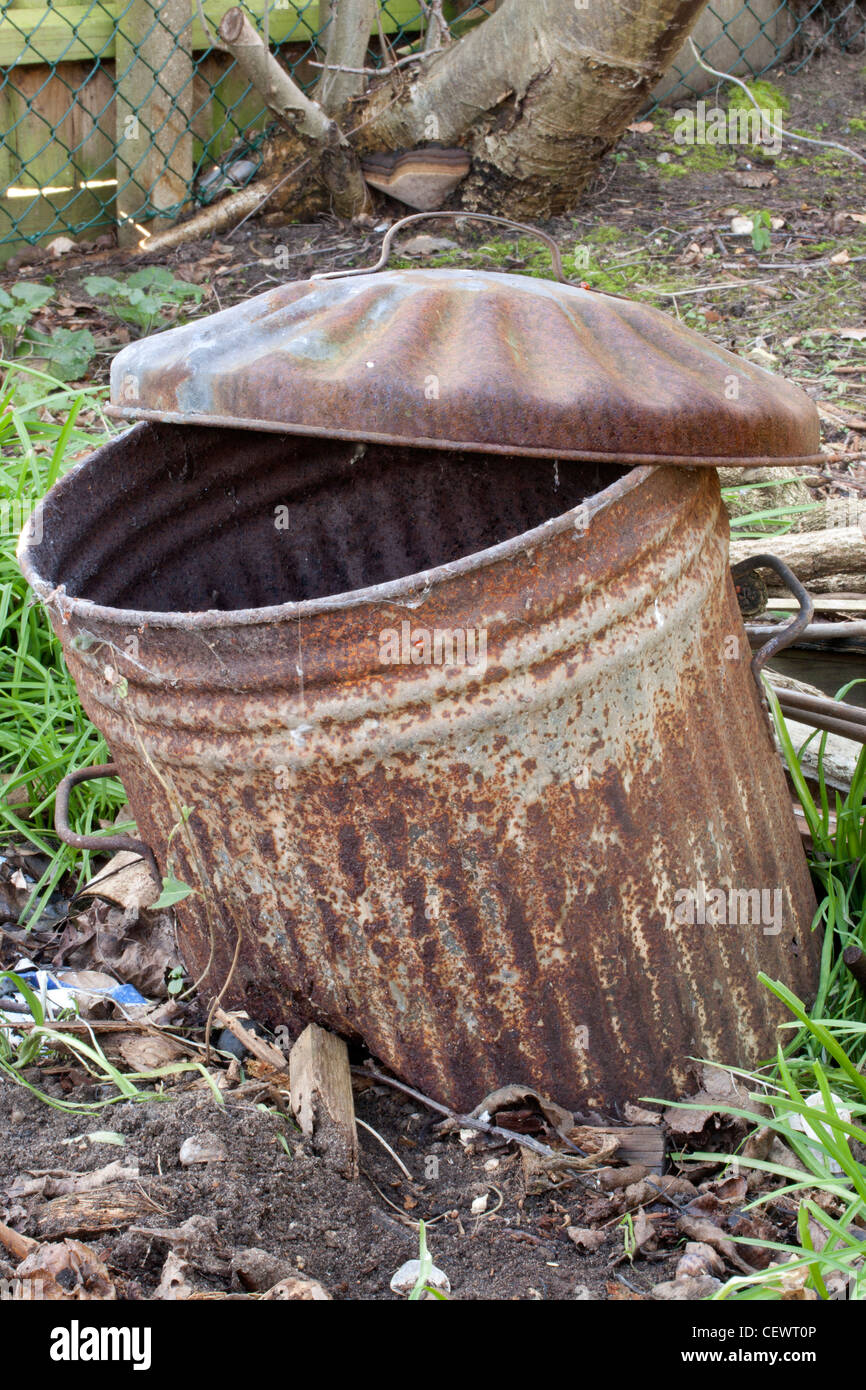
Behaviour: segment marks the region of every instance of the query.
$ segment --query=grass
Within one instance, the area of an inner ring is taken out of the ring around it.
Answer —
[[[71,869],[82,878],[90,872],[89,856],[59,843],[52,826],[55,785],[72,768],[108,761],[108,749],[83,712],[57,640],[43,610],[30,593],[15,560],[18,522],[83,452],[89,452],[113,433],[101,410],[104,390],[74,391],[57,380],[17,363],[0,362],[5,375],[0,392],[0,500],[3,522],[0,543],[0,852],[12,842],[28,842],[50,860],[31,891],[23,920],[33,920]],[[101,819],[113,819],[125,799],[120,782],[101,781],[88,784],[78,799],[78,829],[84,832],[97,828]],[[21,380],[42,382],[43,395],[20,400],[16,388]]]
[[[53,1028],[46,1021],[41,1001],[29,985],[17,975],[9,971],[0,973],[0,982],[8,980],[23,997],[31,1013],[33,1025],[17,1031],[0,1026],[0,1075],[27,1090],[50,1107],[69,1113],[95,1113],[111,1105],[125,1101],[142,1102],[169,1098],[160,1093],[137,1085],[142,1081],[152,1084],[184,1072],[196,1072],[206,1080],[217,1103],[223,1104],[223,1098],[215,1082],[203,1064],[195,1061],[171,1063],[145,1072],[121,1072],[104,1053],[93,1031],[89,1030],[89,1042],[74,1034]],[[65,1052],[99,1084],[113,1087],[116,1094],[91,1102],[72,1102],[50,1095],[36,1085],[27,1073],[34,1064],[47,1056],[55,1057]]]

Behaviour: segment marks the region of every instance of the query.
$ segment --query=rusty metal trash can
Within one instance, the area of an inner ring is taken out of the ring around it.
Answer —
[[[684,1082],[690,1056],[749,1063],[774,1050],[777,1003],[755,979],[760,969],[807,996],[815,978],[814,893],[757,685],[728,567],[728,528],[714,465],[815,462],[817,412],[803,393],[643,305],[549,280],[448,269],[387,271],[291,283],[208,318],[127,346],[111,370],[114,413],[140,421],[61,480],[42,502],[41,541],[22,546],[20,566],[49,611],[88,715],[107,737],[139,829],[160,865],[196,890],[177,907],[188,965],[210,996],[229,981],[224,1001],[293,1031],[312,1018],[366,1044],[400,1075],[441,1101],[465,1108],[505,1081],[527,1081],[573,1105],[667,1093]]]

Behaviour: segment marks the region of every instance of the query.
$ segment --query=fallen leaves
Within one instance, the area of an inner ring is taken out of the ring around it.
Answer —
[[[58,1243],[39,1244],[16,1268],[16,1279],[33,1282],[40,1287],[41,1298],[52,1301],[71,1300],[113,1300],[117,1297],[115,1287],[104,1264],[90,1247],[71,1238]]]

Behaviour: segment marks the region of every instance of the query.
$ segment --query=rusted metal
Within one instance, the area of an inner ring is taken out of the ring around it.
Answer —
[[[123,418],[266,431],[438,449],[641,465],[732,466],[815,464],[820,463],[818,417],[814,404],[798,387],[738,357],[651,306],[535,277],[452,269],[412,269],[288,283],[207,318],[128,345],[112,361],[110,413]]]
[[[116,764],[110,763],[74,770],[62,779],[56,789],[54,820],[56,830],[61,841],[74,847],[97,852],[114,851],[128,851],[140,855],[146,862],[160,889],[163,881],[153,852],[145,842],[126,834],[81,834],[74,831],[69,824],[69,801],[72,788],[82,782],[100,778],[119,777],[120,773]]]
[[[748,1063],[773,1051],[780,1006],[755,980],[759,969],[808,997],[816,974],[815,899],[781,770],[749,667],[749,651],[728,569],[727,526],[715,472],[348,444],[341,440],[145,424],[110,443],[55,486],[42,505],[41,542],[22,545],[21,568],[49,610],[86,710],[111,747],[142,836],[161,864],[197,891],[178,905],[187,964],[213,994],[231,977],[224,1003],[293,1029],[312,1019],[365,1042],[401,1076],[442,1102],[464,1110],[503,1081],[522,1080],[575,1105],[667,1093],[685,1081],[690,1055]],[[737,925],[680,923],[676,896],[702,887],[727,893],[778,893],[779,917]],[[435,633],[465,634],[464,660],[427,660]],[[484,637],[484,662],[468,660],[468,632]]]
[[[810,624],[814,615],[814,604],[810,595],[786,564],[777,557],[770,554],[761,554],[744,559],[730,567],[735,586],[737,581],[761,569],[771,569],[782,581],[796,599],[799,609],[798,614],[770,637],[752,657],[751,666],[753,675],[760,688],[761,684],[761,673],[768,660],[794,643]]]
[[[801,722],[827,732],[834,733],[866,744],[866,710],[842,701],[808,695],[791,689],[774,687],[782,712]]]

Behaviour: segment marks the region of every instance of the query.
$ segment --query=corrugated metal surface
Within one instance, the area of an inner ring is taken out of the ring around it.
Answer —
[[[688,1054],[746,1063],[772,1051],[777,1010],[755,975],[760,968],[808,995],[815,969],[814,897],[784,783],[749,669],[749,651],[727,569],[727,525],[714,472],[666,468],[615,469],[560,461],[473,457],[193,428],[143,425],[101,451],[53,490],[45,505],[43,542],[22,552],[23,570],[50,608],[88,714],[107,736],[140,826],[162,864],[183,804],[194,811],[173,837],[177,874],[199,891],[179,906],[188,961],[214,991],[225,981],[240,934],[239,960],[227,998],[275,1024],[315,1018],[364,1041],[396,1071],[444,1102],[467,1107],[498,1083],[525,1080],[571,1104],[667,1093],[683,1080]],[[779,923],[677,925],[676,902],[698,888],[779,892]],[[435,631],[485,633],[485,664],[412,664]],[[383,633],[405,634],[409,663],[383,661]]]
[[[724,350],[671,317],[647,305],[533,277],[444,269],[397,271],[287,284],[207,318],[131,344],[114,358],[111,375],[112,410],[121,416],[229,426],[444,448],[642,463],[733,465],[815,463],[819,457],[818,417],[813,403],[799,388]]]

